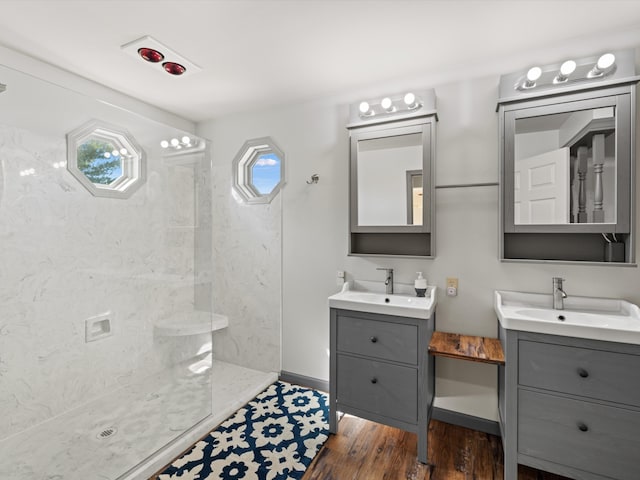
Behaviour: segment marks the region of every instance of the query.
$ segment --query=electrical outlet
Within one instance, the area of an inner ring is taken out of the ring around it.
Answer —
[[[337,271],[336,281],[336,285],[340,287],[342,287],[345,282],[345,272],[340,270]]]
[[[446,280],[446,292],[447,296],[457,296],[458,284],[458,278],[454,277],[448,277]]]

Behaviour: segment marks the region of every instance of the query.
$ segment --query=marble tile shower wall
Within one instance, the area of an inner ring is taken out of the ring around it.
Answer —
[[[241,204],[230,194],[231,176],[231,161],[235,152],[217,150],[214,142],[212,174],[213,182],[213,253],[214,263],[213,300],[216,312],[228,315],[230,326],[214,335],[213,351],[216,359],[267,372],[279,372],[281,352],[281,277],[282,273],[281,230],[281,195],[276,196],[270,204],[250,205]],[[225,138],[223,132],[205,132],[206,136]],[[241,146],[245,138],[238,138],[237,147]]]
[[[177,166],[168,168],[150,146],[143,144],[148,156],[148,183],[128,200],[93,197],[62,168],[54,168],[52,164],[66,161],[66,144],[63,136],[49,136],[0,124],[0,301],[0,440],[69,410],[124,385],[138,381],[194,354],[197,344],[190,345],[182,338],[156,338],[153,333],[153,323],[170,313],[193,308],[194,240],[194,169]],[[114,335],[91,343],[85,343],[85,319],[108,311],[112,312]],[[34,175],[19,175],[22,170],[34,168]]]

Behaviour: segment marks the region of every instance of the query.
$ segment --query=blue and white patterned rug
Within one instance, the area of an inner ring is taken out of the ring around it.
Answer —
[[[196,443],[192,449],[176,460],[158,476],[157,480],[271,480],[300,479],[309,465],[328,437],[328,426],[329,412],[326,395],[318,391],[282,382],[276,382],[239,410],[202,440]]]

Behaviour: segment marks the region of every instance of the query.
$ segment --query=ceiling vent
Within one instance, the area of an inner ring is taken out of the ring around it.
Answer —
[[[150,36],[145,36],[121,46],[122,50],[160,72],[174,76],[186,77],[202,70],[202,68],[187,59],[170,48]]]

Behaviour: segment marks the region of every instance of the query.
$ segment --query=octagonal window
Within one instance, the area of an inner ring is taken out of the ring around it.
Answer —
[[[234,189],[245,203],[270,203],[284,185],[284,154],[270,137],[248,140],[235,157],[233,165],[234,171]]]
[[[102,122],[92,121],[67,134],[67,153],[68,157],[67,168],[93,195],[101,196],[127,198],[145,182],[144,162],[144,152],[131,135],[125,130]]]

